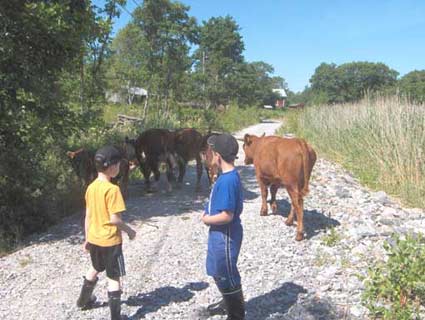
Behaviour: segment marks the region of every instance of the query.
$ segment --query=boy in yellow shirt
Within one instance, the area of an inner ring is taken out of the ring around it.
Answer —
[[[136,232],[121,220],[121,213],[126,210],[125,204],[121,193],[119,187],[111,183],[110,180],[118,175],[119,171],[120,161],[122,157],[119,151],[110,145],[97,150],[95,157],[95,163],[98,173],[98,177],[88,186],[85,197],[86,201],[85,234],[85,241],[82,248],[87,252],[90,252],[91,260],[92,265],[86,274],[79,298],[78,297],[77,306],[83,309],[87,309],[91,307],[96,298],[92,294],[98,279],[97,275],[101,272],[105,271],[108,279],[108,296],[111,315],[111,320],[121,320],[121,284],[120,277],[125,275],[124,259],[122,249],[122,238],[121,231],[126,232],[130,240],[135,238]]]

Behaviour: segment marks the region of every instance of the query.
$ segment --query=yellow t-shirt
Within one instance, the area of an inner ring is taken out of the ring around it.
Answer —
[[[121,193],[119,187],[107,181],[96,179],[88,186],[85,197],[86,203],[86,208],[88,208],[89,216],[90,219],[87,238],[88,242],[102,247],[113,246],[122,243],[121,231],[114,225],[110,223],[111,215],[120,213],[126,210],[125,204]]]

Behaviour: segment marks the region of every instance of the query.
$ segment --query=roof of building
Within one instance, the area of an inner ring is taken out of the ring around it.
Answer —
[[[277,93],[282,97],[287,97],[286,91],[282,88],[283,89],[276,88],[278,89],[272,89],[272,91]]]

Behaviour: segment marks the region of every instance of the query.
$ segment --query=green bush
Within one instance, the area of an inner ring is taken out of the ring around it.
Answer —
[[[376,318],[381,318],[387,320],[401,320],[424,319],[420,317],[420,307],[425,305],[425,239],[423,235],[409,235],[404,239],[397,236],[385,243],[384,247],[388,256],[388,260],[378,262],[369,268],[365,282],[365,290],[362,297],[363,304],[369,309],[371,315]]]

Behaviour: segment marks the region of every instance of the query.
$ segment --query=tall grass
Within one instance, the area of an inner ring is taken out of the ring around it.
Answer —
[[[424,160],[425,136],[425,105],[414,104],[397,97],[381,97],[372,99],[368,97],[358,103],[327,106],[314,106],[301,111],[290,112],[286,120],[290,130],[310,141],[321,154],[339,162],[358,176],[360,180],[375,189],[379,188],[399,197],[407,204],[425,208],[425,164]]]

